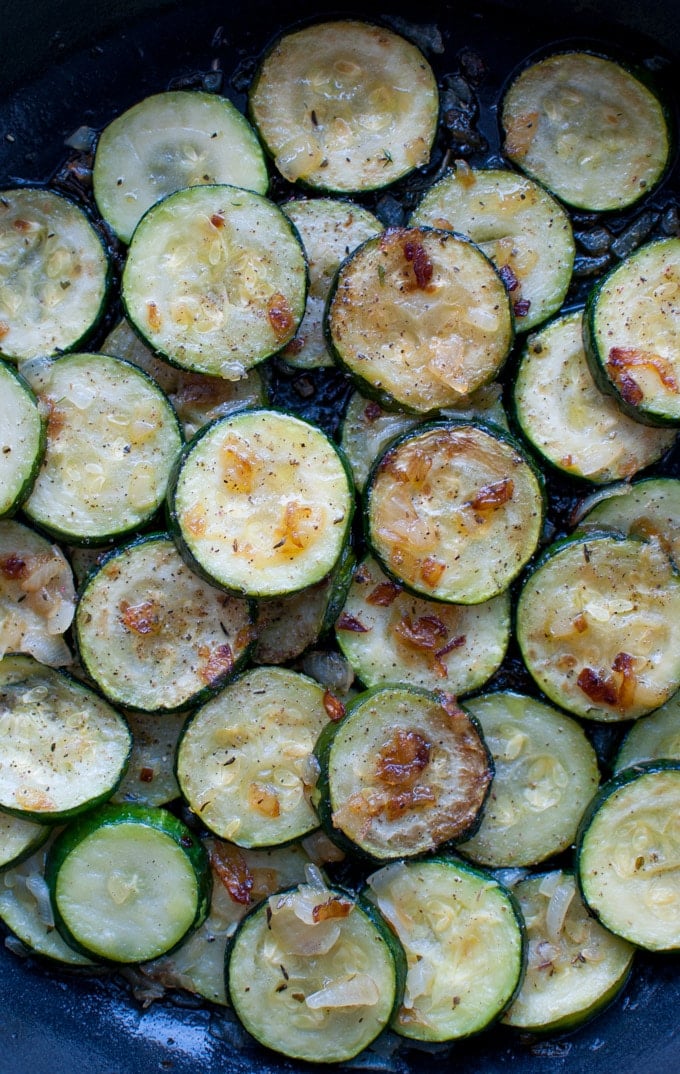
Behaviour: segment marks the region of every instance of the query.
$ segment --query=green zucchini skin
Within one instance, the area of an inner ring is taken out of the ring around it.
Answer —
[[[9,517],[15,514],[29,495],[43,460],[46,444],[47,423],[40,409],[36,395],[26,379],[11,365],[0,357],[0,428],[7,428],[0,434],[3,438],[0,448],[0,518]],[[10,430],[10,420],[16,419],[17,410],[12,406],[12,414],[3,414],[7,392],[17,392],[25,411],[26,422],[22,423],[23,440],[32,440],[28,455],[19,469],[8,470],[9,464],[3,465],[13,451],[17,454],[17,448],[5,442],[5,437]],[[33,428],[23,430],[23,425],[32,424]]]
[[[79,941],[65,922],[57,899],[57,882],[60,869],[71,852],[77,849],[82,842],[102,828],[120,825],[138,825],[153,829],[170,838],[182,851],[188,859],[196,880],[197,887],[196,912],[190,927],[165,953],[169,953],[179,945],[188,933],[198,927],[205,919],[209,911],[212,882],[212,877],[206,852],[199,838],[181,821],[171,813],[160,807],[149,807],[131,803],[122,805],[106,804],[79,818],[64,829],[51,846],[46,862],[45,875],[50,891],[55,922],[66,942],[75,950],[87,958],[93,958],[93,952]],[[99,951],[94,956],[105,964],[114,965],[130,960],[103,956]]]

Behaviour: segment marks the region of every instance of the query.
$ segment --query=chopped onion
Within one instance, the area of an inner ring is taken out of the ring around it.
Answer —
[[[27,877],[25,884],[27,890],[33,897],[37,905],[37,911],[39,919],[47,928],[54,928],[55,924],[54,916],[48,886],[46,881],[42,875],[35,873]]]
[[[563,929],[567,912],[575,894],[575,888],[573,880],[565,880],[556,886],[551,897],[546,910],[546,929],[549,939],[554,942],[558,942]]]
[[[337,980],[318,991],[307,996],[305,1001],[307,1006],[312,1009],[358,1007],[373,1006],[379,1002],[380,994],[376,981],[367,974],[357,973],[348,975]]]
[[[88,152],[93,149],[96,137],[96,132],[90,127],[85,125],[81,125],[64,139],[64,145],[81,152]]]
[[[318,650],[313,650],[305,655],[301,663],[302,671],[333,692],[344,696],[351,687],[354,680],[354,671],[346,660],[337,653]]]

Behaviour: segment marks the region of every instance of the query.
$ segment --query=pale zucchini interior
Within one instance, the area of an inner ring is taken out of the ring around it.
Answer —
[[[222,183],[266,193],[268,177],[263,154],[253,130],[231,102],[224,97],[203,92],[178,90],[153,95],[134,105],[113,120],[99,136],[93,171],[94,194],[101,214],[124,242],[129,242],[137,222],[151,205],[179,189],[196,185]]]
[[[177,709],[187,705],[207,688],[220,684],[235,671],[252,639],[250,607],[244,599],[228,595],[204,581],[186,566],[171,539],[162,535],[126,546],[110,557],[90,579],[79,600],[76,623],[80,653],[88,672],[107,696],[118,703],[149,711]]]
[[[648,716],[636,722],[627,733],[616,756],[613,767],[614,772],[618,772],[630,766],[660,759],[680,760],[680,693],[676,692],[666,703]]]
[[[36,398],[26,384],[21,381],[10,367],[0,361],[0,517],[13,510],[28,488],[42,451],[42,420]]]
[[[602,393],[593,380],[583,348],[581,311],[560,318],[530,337],[519,367],[514,387],[514,398],[518,419],[525,435],[549,461],[562,470],[598,483],[605,483],[629,478],[661,457],[674,444],[675,432],[642,425],[623,413],[613,398]]]
[[[557,311],[565,297],[570,282],[575,250],[570,220],[565,211],[546,190],[531,180],[514,172],[498,169],[475,170],[459,162],[455,169],[432,187],[424,197],[411,219],[410,223],[448,229],[470,237],[490,258],[506,280],[519,331],[532,328]]]
[[[523,943],[521,929],[507,893],[495,880],[450,860],[437,860],[429,862],[400,862],[387,865],[368,878],[370,896],[395,931],[406,953],[408,967],[404,999],[391,1025],[401,1035],[418,1040],[441,1041],[465,1037],[484,1028],[502,1012],[515,991],[522,969]]]
[[[518,636],[527,668],[550,699],[574,714],[602,721],[632,720],[662,705],[680,685],[680,661],[675,636],[680,607],[680,581],[660,545],[636,540],[594,535],[557,549],[528,579],[520,597],[517,615]]]
[[[263,667],[244,674],[196,712],[181,739],[177,756],[177,775],[183,793],[200,819],[211,831],[244,847],[271,846],[297,838],[318,827],[318,819],[310,801],[318,773],[312,757],[315,742],[329,718],[324,705],[324,689],[310,678],[284,668]]]
[[[131,743],[129,730],[122,717],[88,688],[25,656],[5,656],[0,665],[0,807],[48,821],[72,810],[82,809],[111,793],[120,779],[125,768]]]
[[[411,434],[388,449],[375,469],[367,493],[369,541],[388,572],[425,597],[453,603],[480,603],[503,592],[534,552],[541,532],[543,509],[541,485],[532,467],[514,445],[481,426],[453,423],[430,426]]]
[[[660,102],[633,74],[611,60],[584,52],[568,52],[548,57],[524,69],[511,84],[502,105],[502,121],[505,137],[504,152],[511,161],[545,184],[556,195],[570,205],[597,211],[621,208],[634,203],[656,184],[666,165],[670,149],[669,133]]]
[[[633,958],[634,947],[626,941],[610,933],[589,913],[580,896],[575,879],[571,874],[558,870],[520,880],[513,888],[525,921],[528,953],[526,971],[520,991],[502,1021],[516,1028],[543,1032],[564,1022],[565,1028],[586,1018],[613,997],[625,980]]]
[[[680,564],[680,480],[669,477],[643,479],[636,483],[622,483],[609,490],[604,490],[582,504],[578,528],[612,528],[627,535],[642,537],[659,541],[675,563]]]
[[[495,772],[492,786],[479,829],[472,838],[460,846],[461,852],[476,862],[491,867],[522,867],[541,861],[569,847],[574,840],[582,816],[598,786],[599,775],[596,755],[579,723],[544,703],[518,694],[498,692],[467,700],[464,706],[479,722],[494,760]]]
[[[40,845],[46,837],[48,829],[44,825],[19,817],[0,812],[0,870],[12,863],[18,858],[22,858],[33,849]]]
[[[181,190],[151,208],[140,223],[131,243],[123,276],[122,290],[127,315],[152,348],[188,370],[220,376],[228,380],[239,380],[247,370],[283,347],[293,337],[304,312],[307,282],[303,250],[286,217],[276,205],[260,195],[224,184]]]
[[[421,52],[407,40],[384,28],[355,21],[339,21],[312,26],[284,36],[266,56],[250,95],[250,111],[279,171],[289,180],[328,190],[350,192],[382,187],[428,161],[438,119],[438,94],[434,74]]]
[[[401,589],[387,578],[372,557],[366,557],[355,573],[348,596],[336,625],[336,640],[361,681],[367,686],[399,681],[430,689],[445,689],[457,695],[468,693],[482,686],[500,666],[508,644],[510,632],[510,601],[507,593],[474,606],[448,605],[416,597]]]
[[[185,544],[200,566],[223,586],[256,596],[281,596],[320,581],[333,567],[341,554],[352,510],[352,494],[343,462],[325,435],[318,429],[293,416],[262,410],[222,419],[197,441],[183,462],[174,495],[174,512]]]
[[[651,950],[670,950],[680,947],[680,901],[678,897],[680,878],[677,831],[680,802],[680,766],[666,770],[643,772],[605,797],[592,817],[582,839],[578,866],[583,894],[589,906],[606,928],[631,942]]]
[[[164,498],[170,473],[182,443],[176,416],[163,393],[151,380],[129,363],[102,354],[71,354],[36,369],[31,378],[41,402],[48,410],[47,451],[25,509],[31,519],[76,541],[103,542],[113,534],[128,532],[150,518]]]
[[[333,360],[327,349],[324,331],[324,317],[326,301],[334,276],[341,263],[360,244],[383,231],[383,225],[372,213],[347,201],[321,198],[317,199],[299,199],[283,204],[282,209],[295,226],[302,241],[306,256],[309,274],[309,287],[304,317],[292,341],[284,348],[282,355],[293,367],[306,368],[333,365]]]
[[[333,345],[344,366],[374,392],[384,392],[399,404],[420,413],[459,404],[476,389],[495,378],[511,347],[513,331],[508,292],[490,261],[475,245],[447,231],[425,228],[394,228],[361,246],[341,268],[326,318]]]
[[[19,360],[48,355],[73,348],[98,319],[107,290],[108,264],[102,243],[84,212],[74,203],[50,191],[37,188],[23,187],[0,192],[0,353]]]
[[[164,713],[160,719],[156,713],[126,711],[126,717],[133,739],[128,767],[125,776],[110,801],[118,803],[131,802],[153,807],[162,806],[179,797],[180,793],[174,772],[174,762],[178,740],[186,718],[183,714]]]
[[[171,836],[160,830],[141,823],[126,822],[100,825],[79,842],[66,856],[57,873],[54,890],[55,904],[70,934],[94,955],[120,962],[140,961],[158,956],[176,944],[192,925],[197,914],[198,888],[195,872],[187,855]]]
[[[297,657],[317,640],[326,610],[332,586],[331,578],[327,578],[313,586],[291,595],[259,602],[257,610],[256,623],[257,638],[253,653],[253,661],[258,664],[282,664]]]

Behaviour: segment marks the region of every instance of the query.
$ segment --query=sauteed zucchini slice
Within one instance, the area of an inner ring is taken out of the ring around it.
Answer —
[[[204,92],[175,90],[149,96],[115,118],[99,136],[93,168],[93,189],[99,211],[121,240],[129,243],[137,223],[151,205],[181,188],[210,184],[228,184],[266,194],[269,180],[263,154],[255,134],[245,118],[227,98]]]
[[[131,802],[147,806],[163,806],[180,798],[180,791],[174,773],[174,762],[178,740],[186,718],[184,714],[163,713],[162,719],[155,713],[129,711],[124,714],[132,735],[132,747],[127,770],[111,801],[119,803]]]
[[[312,25],[282,37],[264,59],[252,85],[249,100],[250,114],[278,170],[287,180],[328,191],[357,192],[386,186],[414,169],[427,165],[438,122],[438,93],[434,74],[421,52],[413,44],[385,28],[349,19]]]
[[[0,192],[0,355],[16,361],[51,355],[76,348],[96,324],[103,312],[109,284],[109,262],[102,240],[83,210],[73,202],[49,190],[25,186]]]
[[[18,864],[31,855],[45,842],[49,835],[49,828],[45,825],[6,813],[0,812],[0,871],[11,865]]]
[[[45,445],[45,423],[35,395],[27,381],[5,362],[0,360],[0,517],[14,513],[29,493],[41,463]]]
[[[669,477],[651,477],[631,483],[626,482],[600,491],[584,500],[578,508],[578,528],[583,530],[612,528],[625,534],[659,541],[675,563],[680,565],[680,479]]]
[[[573,51],[551,55],[525,68],[511,83],[503,100],[501,116],[505,155],[522,170],[537,179],[563,201],[578,208],[597,211],[621,209],[637,201],[657,184],[670,159],[670,138],[664,110],[657,96],[629,70],[609,59],[591,53]]]
[[[404,999],[391,1025],[397,1033],[414,1040],[439,1041],[459,1039],[478,1033],[498,1018],[513,998],[522,979],[524,964],[523,921],[512,896],[495,878],[454,858],[437,857],[428,860],[391,863],[368,877],[367,895],[393,928],[405,950],[408,968]]]
[[[627,733],[614,760],[612,772],[617,773],[626,768],[650,761],[666,759],[680,761],[680,692],[676,692],[665,704],[643,719],[636,722]]]

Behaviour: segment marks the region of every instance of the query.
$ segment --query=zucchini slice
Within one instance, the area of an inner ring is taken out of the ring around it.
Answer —
[[[91,575],[79,597],[75,625],[78,648],[84,668],[106,696],[117,704],[149,712],[169,712],[183,709],[205,699],[235,674],[246,658],[254,638],[252,611],[248,602],[209,585],[186,566],[171,538],[164,534],[152,534],[114,551]]]
[[[464,707],[479,723],[494,760],[495,775],[481,824],[476,834],[457,850],[481,865],[494,868],[516,868],[535,864],[566,849],[573,843],[583,814],[599,784],[599,774],[596,754],[580,725],[568,716],[535,699],[515,693],[501,691],[466,700]]]
[[[333,359],[327,349],[324,331],[324,318],[325,306],[335,273],[348,255],[362,243],[383,231],[383,225],[372,213],[348,201],[328,198],[299,199],[284,203],[281,207],[296,228],[304,247],[309,273],[309,288],[304,316],[295,336],[280,354],[292,366],[298,368],[333,366]]]
[[[640,248],[617,266],[594,287],[587,300],[584,325],[584,342],[592,373],[601,390],[615,396],[622,408],[638,421],[649,424],[678,426],[680,422],[680,326],[677,313],[677,298],[680,287],[680,238],[655,240]]]
[[[265,850],[245,850],[225,841],[209,837],[202,841],[209,860],[212,876],[212,890],[210,912],[200,927],[188,935],[174,951],[139,967],[144,977],[167,988],[182,988],[220,1005],[227,1005],[225,978],[225,956],[228,941],[235,931],[238,923],[252,906],[283,888],[305,881],[305,868],[311,861],[300,845],[294,845]]]
[[[608,930],[634,944],[652,951],[674,950],[680,948],[680,871],[675,833],[680,801],[680,762],[657,761],[626,769],[603,786],[583,820],[577,846],[577,867],[581,893],[590,910]]]
[[[29,493],[41,463],[45,446],[45,424],[35,395],[27,381],[5,362],[0,360],[0,517],[14,513]]]
[[[438,93],[434,74],[421,52],[408,41],[385,28],[349,19],[316,24],[283,36],[267,54],[251,86],[249,103],[251,117],[279,172],[288,180],[326,191],[355,192],[381,188],[428,162],[438,122]]]
[[[643,479],[633,483],[624,483],[601,491],[582,502],[579,509],[578,526],[580,530],[611,528],[630,536],[657,540],[676,564],[680,564],[680,480],[672,477],[654,477]]]
[[[480,688],[500,667],[506,651],[510,635],[510,597],[506,593],[474,606],[449,605],[414,597],[385,576],[373,558],[368,555],[356,570],[345,604],[335,625],[337,643],[359,678],[368,687],[395,682],[408,683],[432,690],[442,687],[458,696]]]
[[[523,922],[511,894],[490,876],[454,858],[439,857],[431,860],[390,863],[368,877],[368,896],[393,928],[405,950],[408,968],[404,999],[391,1025],[398,1034],[415,1040],[444,1041],[465,1038],[486,1028],[505,1010],[521,983],[524,965]]]
[[[513,338],[513,321],[507,289],[500,276],[485,254],[469,240],[439,228],[390,228],[376,238],[368,240],[346,259],[339,271],[329,298],[326,326],[334,358],[355,380],[359,390],[394,408],[395,404],[418,414],[458,404],[497,375],[509,352]]]
[[[56,670],[45,667],[27,656],[5,656],[0,662],[0,810],[43,823],[54,823],[91,808],[109,797],[117,787],[125,771],[131,746],[131,736],[124,719],[90,689]]]
[[[561,200],[577,208],[596,211],[622,209],[634,203],[656,185],[668,165],[670,154],[670,136],[663,107],[654,93],[628,70],[606,57],[577,51],[550,55],[520,72],[510,85],[503,100],[501,116],[505,155],[521,169],[541,182]]]
[[[593,918],[582,901],[574,876],[559,869],[521,880],[512,890],[518,902],[525,922],[528,953],[526,972],[520,991],[501,1021],[525,1033],[559,1033],[571,1030],[603,1011],[617,996],[627,981],[632,965],[635,949],[630,943],[610,933]]]
[[[211,880],[206,854],[198,838],[177,818],[166,810],[132,805],[106,805],[72,823],[55,840],[47,858],[46,873],[56,925],[66,941],[83,954],[113,963],[132,963],[156,957],[172,949],[206,918],[210,900]]]
[[[298,418],[265,409],[240,412],[220,420],[205,429],[186,449],[169,496],[170,514],[174,533],[188,559],[202,574],[227,589],[255,597],[275,597],[301,590],[322,580],[337,563],[345,547],[353,510],[353,496],[348,470],[340,454],[321,429]]]
[[[367,1046],[389,1023],[403,991],[404,956],[396,938],[372,906],[341,889],[327,886],[317,868],[307,867],[307,882],[272,896],[244,918],[227,952],[227,993],[234,1010],[247,1030],[262,1044],[292,1058],[326,1063],[347,1061]]]
[[[341,446],[351,468],[356,488],[363,491],[370,471],[375,461],[384,451],[391,441],[414,428],[427,418],[383,409],[377,401],[369,399],[355,391],[350,397],[342,423]],[[444,408],[441,413],[442,417],[488,421],[507,429],[507,420],[501,399],[502,388],[499,383],[493,382],[481,387],[467,397],[456,407]]]
[[[425,598],[460,604],[478,604],[502,593],[533,555],[541,533],[544,505],[541,478],[517,442],[499,430],[469,422],[436,422],[420,427],[391,445],[375,464],[367,487],[365,512],[367,540],[384,570],[399,583]]]
[[[579,534],[548,548],[523,587],[517,607],[517,637],[528,671],[548,697],[567,711],[595,720],[612,722],[638,718],[663,704],[680,686],[680,651],[676,643],[676,626],[680,612],[680,578],[660,545],[611,533]]]
[[[117,803],[134,803],[146,806],[163,806],[180,797],[180,791],[175,777],[174,766],[177,745],[185,720],[185,715],[164,713],[161,720],[156,713],[127,711],[125,715],[132,734],[132,746],[127,772],[110,801]]]
[[[458,707],[453,696],[399,684],[371,689],[354,698],[343,719],[329,724],[315,747],[321,769],[316,794],[318,811],[328,835],[378,861],[421,854],[442,845],[460,842],[477,828],[493,775],[493,762],[475,720]]]
[[[244,674],[196,712],[185,727],[177,750],[176,771],[181,791],[195,813],[212,832],[243,847],[266,847],[301,838],[320,824],[310,800],[318,776],[313,756],[315,743],[329,719],[323,687],[306,676],[283,668],[260,667]]]
[[[495,264],[510,293],[516,327],[520,332],[534,327],[559,310],[570,284],[575,252],[571,223],[566,212],[547,191],[527,177],[502,169],[472,169],[463,161],[457,161],[455,169],[430,188],[411,217],[410,223],[446,229],[465,235],[478,245]]]
[[[290,222],[276,205],[259,194],[226,185],[209,185],[180,190],[150,208],[140,222],[131,241],[122,279],[122,296],[127,317],[150,347],[182,368],[235,381],[243,377],[248,370],[286,345],[293,338],[304,313],[308,276],[302,246]]]
[[[648,716],[638,721],[630,728],[622,742],[614,760],[613,769],[614,775],[625,768],[651,761],[666,759],[680,761],[680,692],[676,692],[667,702]]]
[[[628,416],[611,396],[602,393],[593,380],[584,350],[582,338],[583,315],[579,310],[557,318],[529,338],[521,358],[513,388],[514,411],[522,433],[543,458],[564,472],[598,483],[605,483],[629,478],[661,457],[674,443],[675,431],[646,426]]]
[[[8,866],[20,863],[39,849],[49,836],[49,828],[45,825],[6,813],[0,812],[0,872]]]
[[[93,169],[93,190],[99,211],[120,239],[128,244],[139,220],[151,205],[179,189],[204,184],[228,184],[266,194],[269,181],[264,157],[256,136],[247,121],[228,99],[211,93],[176,90],[153,95],[139,102],[113,120],[99,135]]]
[[[95,325],[103,312],[109,284],[109,262],[102,240],[81,208],[61,195],[41,188],[21,187],[0,192],[0,355],[17,361],[51,355],[76,348]]]
[[[45,872],[46,857],[54,837],[46,826],[40,826],[48,841],[27,859],[13,866],[0,874],[0,918],[24,947],[26,952],[52,961],[64,967],[94,971],[99,968],[92,958],[74,950],[62,937],[56,928]]]
[[[145,373],[127,362],[110,356],[86,353],[65,355],[33,370],[31,378],[40,400],[48,411],[47,451],[24,510],[28,517],[46,531],[73,544],[104,544],[141,526],[151,518],[165,498],[170,472],[181,449],[181,435],[176,415],[162,391]]]
[[[123,318],[108,335],[102,344],[101,351],[124,359],[138,366],[154,380],[168,397],[179,419],[186,441],[190,440],[197,431],[212,421],[246,407],[264,406],[268,399],[262,376],[257,368],[249,370],[240,380],[234,381],[181,369],[158,357],[145,345],[129,323]]]
[[[50,666],[71,664],[72,656],[64,636],[72,621],[75,609],[75,589],[71,567],[59,548],[29,528],[14,520],[2,520],[0,524],[0,653],[25,653]]]

